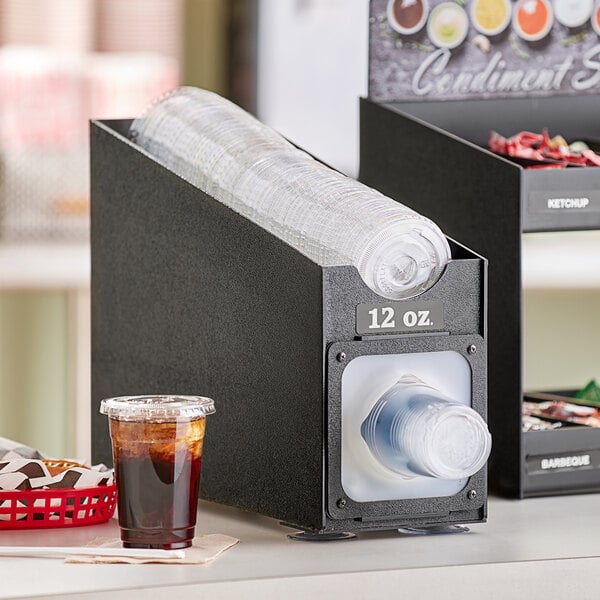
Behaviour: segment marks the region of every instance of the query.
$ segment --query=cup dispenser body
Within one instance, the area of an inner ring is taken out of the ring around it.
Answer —
[[[352,532],[485,521],[487,502],[486,465],[470,453],[481,427],[459,417],[465,410],[484,424],[487,415],[486,362],[486,260],[451,240],[452,257],[439,281],[425,293],[407,300],[388,301],[368,288],[353,265],[320,267],[287,244],[165,168],[125,138],[129,121],[92,122],[92,460],[111,463],[109,431],[97,408],[104,397],[150,393],[203,394],[215,399],[217,410],[206,431],[200,490],[202,498],[270,516],[302,530],[322,532]],[[419,431],[424,418],[448,432],[443,445],[428,436],[413,436],[416,445],[405,445],[408,431]],[[447,470],[448,459],[454,465],[465,461],[478,470],[469,475]],[[463,424],[468,430],[466,452],[451,441]]]

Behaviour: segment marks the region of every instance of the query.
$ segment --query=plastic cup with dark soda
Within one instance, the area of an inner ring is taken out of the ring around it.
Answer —
[[[197,508],[202,450],[207,415],[215,412],[213,399],[197,396],[129,396],[106,399],[101,402],[100,412],[108,415],[118,496],[118,516],[123,547],[138,548],[178,549],[190,546],[194,536]]]

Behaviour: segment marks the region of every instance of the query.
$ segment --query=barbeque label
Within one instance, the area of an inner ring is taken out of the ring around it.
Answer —
[[[582,467],[591,465],[591,458],[589,454],[583,454],[585,455],[564,456],[541,459],[541,469],[545,470],[561,468],[569,468]]]
[[[562,193],[554,191],[532,191],[528,197],[528,209],[529,213],[600,213],[600,190],[578,191],[577,195],[571,195],[567,193]]]
[[[552,8],[548,0],[460,0],[370,0],[370,23],[369,98],[378,101],[408,100],[417,98],[437,100],[488,97],[597,93],[600,89],[600,7],[599,3],[555,1]]]
[[[529,475],[547,474],[559,471],[569,471],[599,468],[600,464],[600,451],[595,450],[585,452],[555,455],[533,456],[529,456],[526,461],[527,471]]]
[[[356,312],[356,330],[358,334],[380,334],[431,331],[439,331],[445,328],[442,302],[389,302],[380,304],[366,303],[357,305]]]

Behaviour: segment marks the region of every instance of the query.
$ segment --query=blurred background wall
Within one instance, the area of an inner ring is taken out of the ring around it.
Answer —
[[[211,89],[232,99],[340,169],[355,173],[357,166],[357,101],[366,90],[367,0],[51,0],[0,0],[0,257],[0,434],[34,445],[55,456],[89,457],[89,214],[87,124],[89,118],[120,118],[138,115],[153,98],[181,83]]]
[[[153,98],[183,82],[228,94],[232,3],[217,0],[0,0],[0,434],[35,446],[54,456],[89,458],[89,196],[88,118],[128,118],[139,114]]]
[[[367,94],[368,0],[0,0],[0,434],[38,447],[52,455],[89,458],[89,212],[87,119],[137,116],[154,97],[180,83],[211,89],[232,99],[318,157],[352,176],[358,171],[358,98]],[[585,283],[565,288],[550,276],[525,287],[525,387],[581,387],[588,377],[598,373],[596,340],[587,331],[599,330],[598,289]],[[574,313],[577,327],[565,326],[564,312]],[[559,330],[561,347],[549,346]],[[523,273],[537,272],[538,266],[529,264]]]

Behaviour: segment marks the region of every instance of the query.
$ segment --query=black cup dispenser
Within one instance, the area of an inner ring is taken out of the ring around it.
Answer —
[[[214,398],[218,410],[207,427],[200,491],[202,498],[267,515],[299,529],[320,534],[404,528],[424,528],[485,521],[487,498],[485,457],[490,445],[486,434],[486,260],[450,239],[452,256],[438,282],[426,292],[406,300],[390,301],[368,288],[353,265],[321,267],[288,244],[175,174],[126,138],[130,121],[95,122],[91,124],[92,176],[92,416],[93,460],[110,463],[110,442],[105,418],[97,412],[101,399],[121,395],[157,393],[202,394]]]

